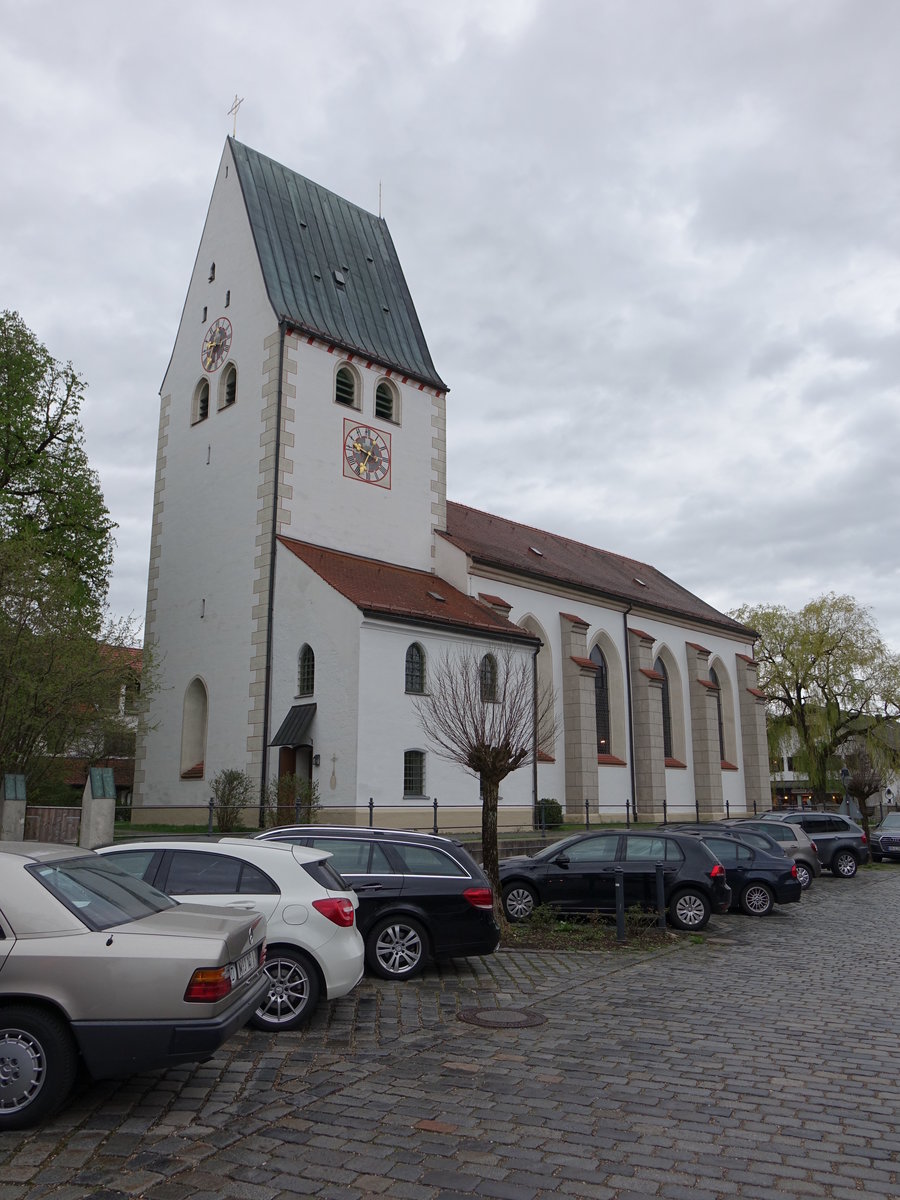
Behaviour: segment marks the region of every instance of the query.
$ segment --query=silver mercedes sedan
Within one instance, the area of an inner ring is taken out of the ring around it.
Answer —
[[[177,903],[105,858],[85,849],[36,843],[0,842],[0,1131],[25,1128],[50,1115],[69,1095],[79,1064],[94,1078],[111,1078],[206,1059],[253,1014],[267,992],[265,918],[254,912]]]

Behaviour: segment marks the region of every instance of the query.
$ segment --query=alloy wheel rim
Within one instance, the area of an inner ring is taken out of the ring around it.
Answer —
[[[797,878],[801,888],[805,890],[811,884],[811,873],[805,865],[798,863],[797,866]]]
[[[521,888],[511,890],[507,895],[506,902],[507,912],[512,919],[522,919],[531,915],[534,906],[533,897],[527,889]]]
[[[25,1030],[11,1028],[0,1033],[0,1112],[9,1113],[20,1111],[33,1101],[45,1083],[47,1067],[46,1059],[40,1043]]]
[[[758,914],[766,912],[770,906],[770,902],[768,894],[763,887],[751,887],[745,894],[745,901],[748,907],[753,913]]]
[[[704,905],[698,896],[683,896],[676,902],[676,913],[679,919],[686,925],[698,925],[704,916]]]
[[[308,1003],[310,994],[310,982],[306,971],[298,964],[292,960],[275,959],[266,963],[265,969],[270,979],[270,988],[266,998],[257,1011],[265,1019],[278,1023],[292,1020],[301,1013]]]
[[[846,876],[852,876],[855,872],[856,866],[856,862],[852,855],[846,854],[838,856],[837,865],[839,873]]]
[[[406,925],[396,924],[388,927],[379,936],[376,943],[376,955],[383,968],[393,974],[405,974],[417,966],[423,954],[422,941],[417,931]]]

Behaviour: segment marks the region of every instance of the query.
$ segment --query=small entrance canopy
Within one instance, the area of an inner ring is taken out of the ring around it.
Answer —
[[[292,706],[269,745],[293,747],[311,746],[311,742],[307,736],[307,732],[318,707],[315,703]]]

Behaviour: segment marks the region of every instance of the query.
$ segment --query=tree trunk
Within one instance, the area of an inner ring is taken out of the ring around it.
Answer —
[[[483,867],[493,891],[495,917],[502,926],[503,920],[499,874],[499,859],[497,830],[499,783],[483,774],[480,776],[482,808],[482,855]]]

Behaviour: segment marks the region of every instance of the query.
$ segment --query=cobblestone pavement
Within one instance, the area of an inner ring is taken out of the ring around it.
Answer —
[[[900,1084],[895,1079],[900,998],[900,867],[885,865],[842,882],[823,875],[803,901],[761,920],[735,915],[713,919],[703,945],[686,939],[659,953],[564,954],[509,952],[439,968],[404,986],[365,980],[352,997],[326,1006],[307,1030],[292,1034],[240,1033],[206,1065],[121,1082],[83,1085],[65,1111],[39,1131],[0,1135],[0,1200],[147,1198],[151,1200],[293,1200],[300,1195],[335,1200],[460,1200],[473,1197],[506,1200],[751,1197],[755,1200],[813,1197],[879,1197],[900,1195]],[[456,1019],[465,1008],[523,1010],[547,1018],[538,1028],[486,1029]]]

